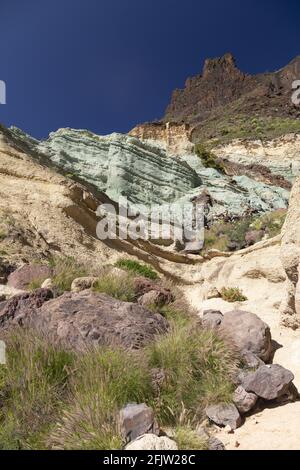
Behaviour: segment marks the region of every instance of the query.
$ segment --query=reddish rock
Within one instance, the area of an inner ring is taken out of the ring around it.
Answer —
[[[83,348],[87,345],[99,345],[103,346],[110,345],[118,345],[130,349],[139,349],[154,339],[156,335],[167,331],[168,323],[162,315],[154,313],[135,303],[124,302],[110,297],[105,294],[99,294],[87,290],[77,293],[66,292],[61,296],[48,302],[40,308],[33,311],[27,319],[27,324],[49,335],[56,341],[78,350]]]
[[[145,404],[129,404],[121,410],[119,416],[119,426],[121,435],[125,443],[131,442],[140,436],[148,433],[152,434],[159,435],[159,427],[155,419],[153,409]]]
[[[38,289],[31,293],[26,293],[14,296],[9,300],[5,302],[1,305],[0,312],[0,327],[8,327],[14,324],[23,325],[24,321],[31,315],[34,310],[39,308],[46,302],[53,298],[53,294],[51,290],[47,289]]]
[[[153,292],[154,291],[159,293],[160,299],[165,304],[172,302],[174,300],[171,291],[168,289],[164,288],[156,282],[146,278],[140,277],[134,279],[134,286],[137,297],[140,297],[152,291]]]
[[[44,265],[32,264],[27,264],[29,265],[24,265],[13,272],[8,276],[8,286],[16,288],[16,289],[25,290],[31,282],[38,281],[42,284],[43,281],[48,278],[51,278],[52,274],[52,269],[48,266]]]

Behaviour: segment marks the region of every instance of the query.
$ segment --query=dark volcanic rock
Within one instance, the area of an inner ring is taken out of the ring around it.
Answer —
[[[31,264],[27,264],[29,265],[25,265],[11,273],[8,277],[8,286],[18,289],[22,290],[26,290],[29,284],[34,281],[39,281],[43,282],[46,278],[51,278],[52,274],[51,268],[45,265]]]
[[[38,289],[33,292],[17,295],[13,297],[9,300],[5,302],[1,305],[0,314],[0,327],[8,327],[12,324],[17,324],[22,325],[32,313],[36,309],[40,308],[43,304],[53,298],[53,294],[51,290],[47,289]]]
[[[220,426],[225,426],[229,425],[233,431],[242,425],[242,420],[240,415],[235,405],[233,404],[220,404],[216,405],[209,406],[206,410],[206,414],[209,419],[216,424]]]
[[[207,310],[203,312],[203,314],[202,323],[205,328],[213,329],[218,327],[220,326],[222,322],[224,317],[222,313],[220,311],[214,310]]]
[[[143,277],[138,277],[134,279],[134,286],[137,297],[140,297],[152,291],[156,291],[160,294],[160,298],[165,304],[170,302],[173,301],[173,296],[170,290],[162,287],[159,283]]]
[[[234,391],[233,401],[237,408],[240,413],[246,413],[252,409],[256,404],[258,399],[257,395],[253,393],[246,392],[246,390],[241,386],[240,386]]]
[[[235,310],[225,314],[220,329],[230,337],[242,354],[247,351],[252,353],[265,362],[269,360],[273,351],[271,339],[270,327],[265,323],[256,315],[252,313],[239,310]]]
[[[119,426],[122,438],[127,443],[134,440],[140,436],[148,433],[152,434],[159,435],[159,427],[155,419],[153,409],[149,407],[145,404],[129,404],[120,411],[119,420]]]
[[[209,438],[208,443],[208,450],[211,451],[224,451],[225,449],[225,447],[223,443],[217,438],[213,436]]]
[[[254,372],[246,375],[242,383],[243,388],[248,392],[254,393],[258,396],[267,400],[273,400],[287,393],[291,384],[294,379],[294,375],[288,370],[279,365],[274,364],[272,365],[265,365],[260,367]]]
[[[31,326],[49,335],[55,340],[75,349],[80,349],[89,344],[100,345],[118,345],[130,349],[137,349],[143,347],[159,333],[165,333],[168,328],[168,323],[162,315],[153,313],[147,309],[137,304],[119,301],[104,294],[98,294],[88,290],[77,293],[65,293],[61,296],[49,302],[33,312],[28,321]]]
[[[185,89],[178,89],[173,92],[171,101],[168,107],[164,118],[164,122],[181,122],[199,124],[206,119],[218,114],[222,115],[230,113],[234,116],[237,107],[240,114],[251,115],[291,117],[299,117],[299,111],[293,104],[291,100],[292,81],[300,79],[300,57],[297,57],[285,67],[276,72],[259,74],[251,76],[240,71],[236,66],[233,56],[229,53],[221,57],[206,60],[202,74],[186,79]]]

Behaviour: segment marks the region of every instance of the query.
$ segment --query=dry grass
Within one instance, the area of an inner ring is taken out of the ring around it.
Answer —
[[[98,281],[94,284],[93,289],[96,292],[101,293],[105,293],[110,296],[122,301],[131,302],[135,300],[136,296],[134,286],[134,279],[131,274],[126,272],[118,274],[104,270],[100,275]]]
[[[50,265],[53,269],[54,273],[53,280],[53,284],[56,288],[59,294],[61,294],[66,291],[70,291],[73,280],[77,278],[86,276],[88,275],[88,271],[87,267],[79,263],[72,257],[55,257],[50,260]]]
[[[147,351],[150,367],[162,369],[166,378],[154,405],[162,423],[176,425],[184,409],[186,419],[199,421],[203,415],[204,410],[207,405],[220,402],[230,402],[233,390],[231,378],[235,371],[238,361],[234,352],[230,350],[224,340],[219,337],[214,331],[205,330],[199,326],[174,324],[169,333],[150,345]]]
[[[177,427],[174,437],[178,445],[179,450],[208,450],[208,439],[209,438],[205,439],[199,436],[195,430],[191,426],[187,425],[185,426],[181,426]]]

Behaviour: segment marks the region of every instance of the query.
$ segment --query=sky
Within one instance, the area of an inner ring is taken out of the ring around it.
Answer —
[[[220,56],[227,52],[232,52],[240,69],[249,73],[265,72],[279,69],[300,53],[300,1],[287,0],[65,0],[0,0],[0,79],[6,83],[6,105],[0,105],[0,122],[7,126],[15,125],[37,138],[46,138],[50,132],[62,127],[87,129],[103,135],[113,132],[127,132],[137,124],[162,117],[174,89],[183,87],[187,77],[201,72],[205,58]]]

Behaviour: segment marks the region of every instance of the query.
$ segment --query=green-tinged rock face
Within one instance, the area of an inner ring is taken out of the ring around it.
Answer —
[[[194,188],[201,186],[201,179],[193,169],[181,162],[169,157],[157,147],[145,144],[134,138],[125,135],[115,134],[103,137],[83,131],[67,130],[63,129],[51,134],[48,140],[38,145],[38,149],[46,153],[50,159],[66,171],[74,174],[92,184],[98,189],[105,192],[111,199],[116,200],[121,196],[126,196],[131,201],[135,203],[149,204],[167,202],[173,202]]]
[[[66,173],[92,185],[98,190],[107,194],[113,200],[117,202],[120,196],[127,197],[129,201],[137,205],[142,204],[146,205],[172,203],[177,202],[182,204],[190,201],[192,197],[198,196],[206,188],[212,197],[213,203],[208,218],[212,219],[222,215],[241,217],[250,210],[258,212],[268,212],[288,206],[289,191],[277,186],[272,186],[255,180],[246,176],[238,176],[230,177],[211,168],[205,168],[196,155],[181,155],[177,158],[171,157],[160,147],[127,135],[113,134],[106,136],[100,136],[84,130],[62,129],[50,134],[47,140],[40,142],[31,138],[17,129],[13,128],[9,131],[19,143],[25,144],[36,154],[48,159]]]

